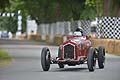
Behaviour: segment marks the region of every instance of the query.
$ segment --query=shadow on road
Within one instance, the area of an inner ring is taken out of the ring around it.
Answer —
[[[89,69],[87,68],[67,68],[59,69],[59,68],[56,70],[52,72],[74,72],[85,71]]]
[[[48,71],[44,71],[40,70],[42,71],[36,71],[39,72],[89,72],[88,68],[82,68],[84,67],[80,68],[64,68],[62,69],[58,68],[54,68],[53,70],[53,68]]]

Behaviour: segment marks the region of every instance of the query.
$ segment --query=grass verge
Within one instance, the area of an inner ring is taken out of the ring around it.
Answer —
[[[0,67],[2,67],[9,64],[11,62],[12,58],[13,57],[9,56],[7,52],[1,49],[0,50]]]

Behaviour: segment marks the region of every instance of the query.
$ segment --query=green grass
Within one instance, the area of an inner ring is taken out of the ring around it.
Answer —
[[[0,60],[10,60],[11,59],[11,55],[10,57],[7,52],[1,49],[0,50]]]
[[[0,49],[0,67],[3,67],[8,65],[8,63],[9,65],[12,59],[12,57],[8,55],[9,54],[5,51]]]

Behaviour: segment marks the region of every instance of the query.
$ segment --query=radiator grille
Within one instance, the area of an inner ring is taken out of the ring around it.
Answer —
[[[70,44],[69,44],[65,46],[64,47],[64,58],[69,59],[67,58],[73,59],[74,57],[74,46]]]

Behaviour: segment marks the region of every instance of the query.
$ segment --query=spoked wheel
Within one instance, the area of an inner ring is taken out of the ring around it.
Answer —
[[[105,48],[100,46],[98,49],[98,65],[100,69],[103,69],[104,68],[105,58]]]
[[[59,48],[58,53],[58,57],[59,59],[62,55],[62,52],[60,48]],[[64,68],[64,64],[60,63],[58,63],[59,68]]]
[[[50,67],[50,56],[51,58],[50,52],[48,48],[44,48],[42,49],[41,58],[41,63],[43,71],[48,71]]]
[[[96,58],[95,49],[92,47],[90,47],[89,50],[87,62],[88,68],[90,72],[93,72],[95,68],[96,62]]]

